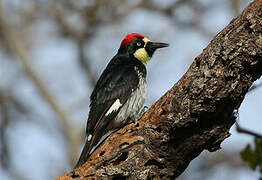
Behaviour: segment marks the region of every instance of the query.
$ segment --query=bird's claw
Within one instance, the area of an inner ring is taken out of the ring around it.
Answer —
[[[131,127],[134,128],[139,126],[138,120],[141,118],[148,108],[147,106],[144,106],[140,112],[139,112],[137,116],[133,121],[134,125]]]

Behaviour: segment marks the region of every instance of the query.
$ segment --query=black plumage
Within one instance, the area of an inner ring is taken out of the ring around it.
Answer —
[[[107,132],[121,127],[135,118],[135,116],[143,104],[146,96],[146,67],[142,60],[134,56],[134,53],[141,48],[150,49],[151,57],[155,49],[145,46],[148,43],[143,40],[143,36],[136,34],[129,35],[123,40],[118,52],[109,63],[97,82],[97,83],[90,97],[91,102],[90,105],[90,110],[86,128],[87,140],[76,167],[80,166],[82,164],[89,158],[91,149],[98,143],[102,136],[106,134]],[[162,48],[168,45],[162,43]]]

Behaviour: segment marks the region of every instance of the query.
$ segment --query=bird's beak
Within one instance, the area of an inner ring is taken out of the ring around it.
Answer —
[[[167,47],[170,45],[166,43],[156,42],[150,42],[150,40],[147,44],[148,48],[152,50],[157,50],[155,49]]]
[[[148,41],[145,48],[151,58],[156,49],[161,48],[167,47],[170,45],[166,43],[157,42],[153,42],[149,41],[149,43]]]

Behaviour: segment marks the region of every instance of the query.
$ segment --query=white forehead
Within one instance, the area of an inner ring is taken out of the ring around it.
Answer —
[[[145,44],[150,41],[147,37],[144,37],[143,40],[145,43]]]

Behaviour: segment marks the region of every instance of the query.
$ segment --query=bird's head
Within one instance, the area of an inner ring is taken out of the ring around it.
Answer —
[[[164,43],[156,42],[152,42],[147,38],[139,34],[133,33],[131,34],[129,34],[124,38],[118,51],[118,54],[122,54],[126,53],[134,57],[139,60],[145,65],[146,65],[149,60],[150,60],[156,49],[165,47],[169,46],[168,44]]]

